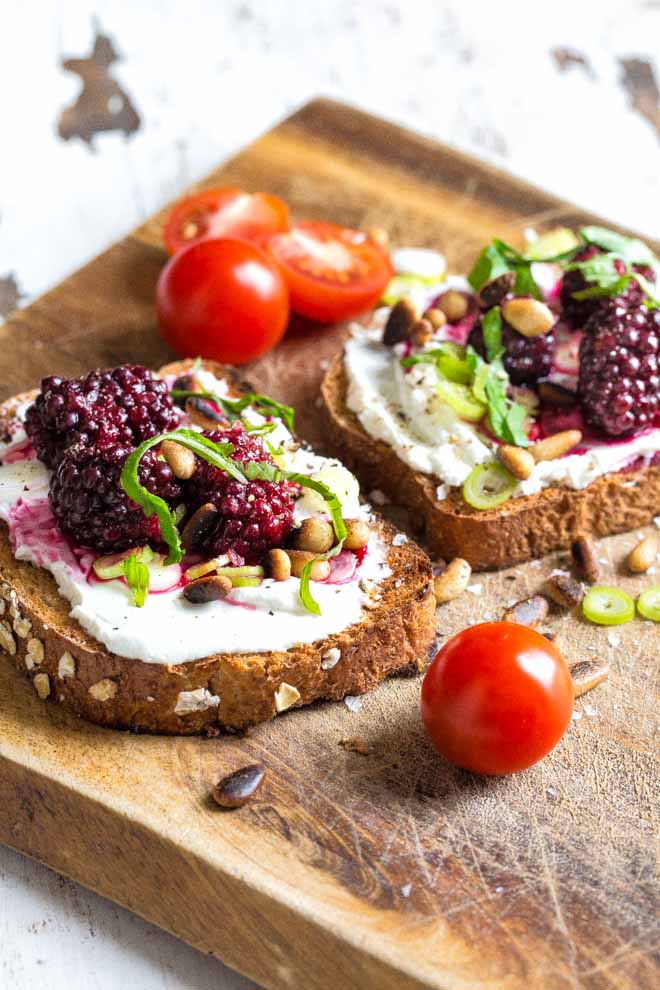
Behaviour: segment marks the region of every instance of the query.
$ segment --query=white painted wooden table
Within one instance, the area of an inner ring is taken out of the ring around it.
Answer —
[[[321,94],[343,99],[492,160],[584,206],[656,237],[660,236],[660,0],[559,0],[547,5],[518,2],[355,0],[188,0],[187,4],[154,0],[108,0],[98,5],[86,0],[37,0],[5,7],[0,15],[0,91],[2,95],[3,152],[0,156],[0,316],[18,296],[22,305],[101,250],[194,180],[308,98]],[[0,986],[24,990],[36,983],[48,990],[109,990],[129,984],[142,990],[238,990],[249,986],[245,980],[125,911],[8,850],[0,849]],[[130,136],[111,130],[90,140],[57,136],[61,112],[77,101],[82,79],[62,67],[63,58],[88,58],[97,32],[109,36],[120,59],[108,67],[119,88],[106,108],[120,120],[132,104],[140,125]]]

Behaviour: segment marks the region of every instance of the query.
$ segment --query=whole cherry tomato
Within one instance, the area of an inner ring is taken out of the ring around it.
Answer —
[[[164,338],[177,354],[188,357],[197,355],[225,363],[241,364],[254,359],[274,347],[285,332],[289,315],[289,299],[287,287],[277,266],[265,252],[250,242],[225,238],[201,241],[179,252],[168,261],[160,275],[156,292],[157,315]]]
[[[379,300],[393,273],[388,255],[363,233],[331,223],[316,221],[306,221],[293,226],[290,231],[273,235],[268,242],[268,249],[280,266],[291,293],[291,307],[296,313],[321,322],[335,322],[358,314],[374,306]]]
[[[494,775],[507,774],[529,767],[551,751],[566,731],[571,718],[574,697],[572,681],[566,664],[553,644],[533,629],[508,622],[493,622],[469,627],[450,639],[437,654],[426,674],[422,689],[422,717],[436,749],[452,763],[475,772]]]
[[[289,225],[289,213],[287,205],[277,196],[261,193],[249,194],[233,187],[210,189],[181,199],[172,209],[165,223],[163,237],[168,253],[174,254],[183,247],[209,238],[234,237],[250,240],[263,246],[272,234],[287,230]]]

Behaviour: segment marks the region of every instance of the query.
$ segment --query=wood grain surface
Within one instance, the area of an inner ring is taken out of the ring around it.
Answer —
[[[40,702],[8,663],[0,666],[0,839],[103,893],[273,989],[519,990],[639,990],[660,982],[658,851],[658,627],[638,621],[609,633],[559,613],[549,619],[570,661],[600,654],[612,663],[611,680],[576,703],[576,719],[558,749],[537,767],[508,779],[484,780],[448,767],[432,752],[419,722],[419,680],[391,681],[366,698],[359,712],[340,705],[321,705],[288,714],[246,736],[210,740],[145,738],[97,729]],[[387,226],[395,241],[439,246],[457,269],[493,234],[519,240],[524,227],[584,221],[574,209],[495,170],[344,106],[315,100],[221,168],[204,183],[231,182],[284,195],[298,217],[324,217],[361,226]],[[154,330],[153,289],[163,260],[158,217],[0,327],[0,399],[27,387],[45,373],[76,374],[96,365],[138,360],[156,367],[170,356]],[[339,332],[298,327],[277,351],[248,369],[255,385],[296,402],[301,432],[323,446],[315,428],[318,386],[324,363],[341,345]],[[507,604],[536,590],[561,557],[475,579],[466,597],[437,611],[439,640],[473,621],[497,617]],[[223,814],[208,799],[216,778],[256,758],[267,764],[267,779],[258,797],[241,811]],[[606,576],[633,591],[644,581],[620,574],[620,560],[636,538],[631,534],[600,543]],[[342,738],[364,736],[372,750],[367,756],[340,747]]]

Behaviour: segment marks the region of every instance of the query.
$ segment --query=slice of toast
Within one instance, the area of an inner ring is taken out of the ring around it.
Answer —
[[[336,455],[356,474],[365,492],[375,488],[381,489],[396,502],[410,510],[411,516],[418,522],[432,556],[450,559],[458,556],[467,560],[475,570],[499,569],[540,557],[551,551],[568,547],[577,535],[605,536],[647,525],[660,511],[660,467],[655,466],[624,473],[607,474],[581,490],[553,487],[531,496],[513,498],[496,509],[481,511],[467,506],[459,490],[452,490],[445,500],[437,500],[438,479],[413,470],[399,458],[393,448],[369,435],[346,404],[347,382],[342,355],[333,360],[321,386],[328,451]]]
[[[31,680],[40,697],[55,700],[85,719],[109,727],[168,734],[215,734],[222,730],[238,730],[272,718],[284,707],[300,707],[318,699],[336,700],[368,691],[389,675],[423,670],[435,632],[435,608],[430,561],[412,542],[392,543],[396,531],[382,520],[378,524],[381,537],[388,545],[387,560],[392,573],[379,586],[381,596],[371,609],[363,611],[362,621],[324,639],[279,652],[240,654],[219,654],[176,665],[130,659],[112,653],[70,618],[70,603],[60,595],[50,572],[14,559],[5,523],[0,522],[0,647]],[[4,433],[2,421],[10,421],[17,406],[33,396],[24,394],[0,405],[0,436]],[[234,371],[206,361],[208,371],[237,383]],[[180,374],[192,364],[179,361],[160,370],[161,375]],[[186,713],[181,711],[180,694],[191,700]]]

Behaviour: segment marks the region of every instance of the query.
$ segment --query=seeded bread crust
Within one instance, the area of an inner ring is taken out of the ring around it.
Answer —
[[[465,503],[459,491],[452,490],[446,499],[439,501],[435,495],[439,479],[413,470],[399,459],[394,449],[368,435],[353,412],[346,406],[347,380],[342,355],[332,362],[321,386],[327,448],[344,462],[358,477],[365,492],[378,487],[395,501],[408,508],[419,525],[432,556],[449,559],[459,556],[467,560],[475,570],[500,569],[540,557],[552,551],[569,547],[577,535],[604,536],[629,530],[648,524],[660,511],[660,467],[643,468],[632,472],[604,475],[583,490],[553,487],[531,496],[512,499],[497,509],[481,511],[472,508]]]
[[[320,699],[338,700],[349,694],[363,694],[391,674],[423,670],[435,632],[435,607],[430,561],[415,544],[391,545],[395,530],[381,521],[380,534],[388,544],[388,561],[392,574],[379,586],[380,598],[357,625],[317,642],[278,652],[247,654],[220,654],[177,665],[145,662],[112,654],[69,617],[69,603],[61,597],[49,572],[13,558],[6,525],[0,522],[0,647],[31,680],[38,695],[58,702],[81,717],[107,727],[166,734],[188,735],[242,729],[278,715],[276,697],[294,699],[290,707],[299,707]],[[202,689],[220,702],[196,711],[176,714],[181,694]],[[18,404],[33,396],[25,394],[0,405],[0,436]],[[207,361],[207,369],[238,384],[235,371]],[[179,374],[190,367],[190,362],[178,362],[160,370],[160,375]],[[291,686],[295,691],[280,690],[283,684]]]

